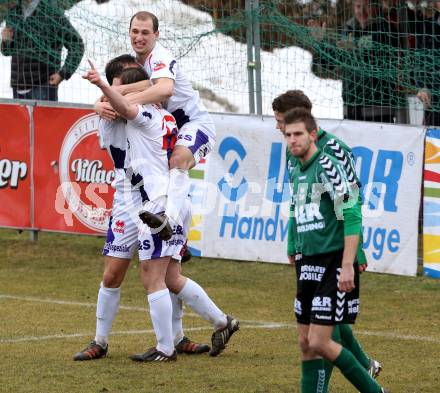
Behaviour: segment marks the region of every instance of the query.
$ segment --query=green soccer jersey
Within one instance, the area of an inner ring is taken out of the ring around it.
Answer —
[[[339,163],[346,172],[349,183],[355,184],[360,188],[361,184],[356,174],[352,152],[349,146],[344,143],[344,142],[334,135],[319,128],[317,135],[317,140],[316,144],[319,150],[337,159]],[[292,155],[288,148],[286,146],[286,163],[289,170],[289,179],[292,184],[292,179],[290,176],[292,172],[291,169],[299,163],[298,159]],[[289,221],[288,238],[288,255],[293,255],[295,252],[295,246],[292,234],[292,216]],[[365,254],[362,245],[362,230],[360,233],[360,240],[357,255],[358,263],[363,264],[367,262]],[[362,204],[360,193],[359,194],[359,202]],[[291,209],[293,209],[293,205],[291,205]]]
[[[309,161],[302,164],[298,161],[296,165],[289,167],[289,174],[292,184],[292,200],[291,235],[295,253],[301,253],[308,256],[344,249],[344,236],[360,234],[361,220],[361,208],[358,196],[354,191],[359,189],[351,187],[345,171],[340,164],[338,160],[328,154],[318,150]]]
[[[347,174],[348,181],[351,183],[356,183],[360,188],[360,182],[355,171],[353,156],[350,147],[334,135],[319,128],[317,135],[317,140],[316,145],[320,151],[336,158]],[[298,159],[292,155],[288,148],[286,146],[286,162],[288,166],[293,166],[298,163]]]

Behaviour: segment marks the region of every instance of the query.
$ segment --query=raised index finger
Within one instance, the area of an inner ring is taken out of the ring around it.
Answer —
[[[92,70],[96,70],[95,66],[94,65],[90,59],[88,59],[88,62]]]

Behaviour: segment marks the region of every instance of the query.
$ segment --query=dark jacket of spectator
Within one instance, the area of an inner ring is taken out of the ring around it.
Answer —
[[[433,17],[417,23],[416,28],[416,42],[414,71],[417,89],[425,89],[428,93],[430,97],[430,105],[426,105],[424,116],[424,124],[434,126],[440,126],[440,13],[436,12]]]
[[[381,14],[370,18],[364,28],[354,17],[346,22],[339,30],[337,42],[323,42],[323,51],[314,56],[314,71],[321,76],[329,76],[329,72],[335,74],[342,79],[342,92],[344,104],[344,117],[350,119],[385,122],[393,122],[395,108],[405,105],[404,97],[398,93],[399,69],[399,39],[396,26],[389,21],[385,15]]]
[[[47,0],[41,0],[32,14],[25,19],[22,9],[21,2],[14,8],[9,11],[6,17],[6,26],[13,29],[13,39],[9,41],[2,41],[1,50],[5,56],[12,56],[11,67],[11,87],[18,89],[30,89],[35,86],[47,86],[50,75],[57,73],[65,80],[69,79],[75,71],[81,61],[84,51],[84,45],[82,39],[61,10],[53,7]],[[61,59],[63,46],[67,49],[67,55],[63,65],[61,65]]]

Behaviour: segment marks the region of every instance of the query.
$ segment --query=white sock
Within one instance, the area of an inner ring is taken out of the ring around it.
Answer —
[[[166,207],[165,214],[170,218],[177,224],[182,225],[184,219],[179,215],[182,209],[186,199],[189,193],[190,187],[190,181],[188,173],[188,170],[178,168],[174,168],[169,171],[169,182],[167,194],[168,197]]]
[[[183,313],[183,304],[182,300],[178,298],[176,294],[170,292],[170,296],[172,304],[172,329],[174,341],[174,345],[176,345],[183,339],[184,335],[182,323]]]
[[[111,330],[113,321],[119,309],[120,297],[120,288],[105,288],[101,282],[97,303],[96,314],[97,319],[96,324],[96,332],[95,341],[102,345],[106,345],[108,342],[108,337]]]
[[[215,330],[225,327],[227,323],[227,317],[215,304],[200,285],[188,278],[187,279],[185,285],[177,295],[183,302],[189,306],[199,315],[204,319],[213,324]]]
[[[172,330],[172,306],[169,291],[167,288],[155,292],[147,296],[150,309],[150,314],[155,333],[156,334],[157,344],[156,349],[164,353],[169,356],[173,354],[174,348]]]

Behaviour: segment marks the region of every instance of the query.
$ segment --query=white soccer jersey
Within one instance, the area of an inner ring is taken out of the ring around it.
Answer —
[[[162,78],[168,78],[175,81],[173,94],[165,104],[165,108],[175,117],[179,130],[186,122],[209,117],[207,110],[201,101],[198,92],[193,89],[191,84],[184,76],[178,68],[177,61],[170,51],[165,48],[157,41],[155,47],[147,58],[143,66],[151,80]]]
[[[138,105],[139,111],[135,119],[127,121],[126,127],[126,131],[128,143],[128,151],[129,169],[132,169],[134,175],[142,176],[143,189],[146,193],[149,200],[154,200],[167,194],[169,179],[169,172],[168,157],[174,145],[177,133],[177,128],[174,118],[166,111],[155,105]]]

